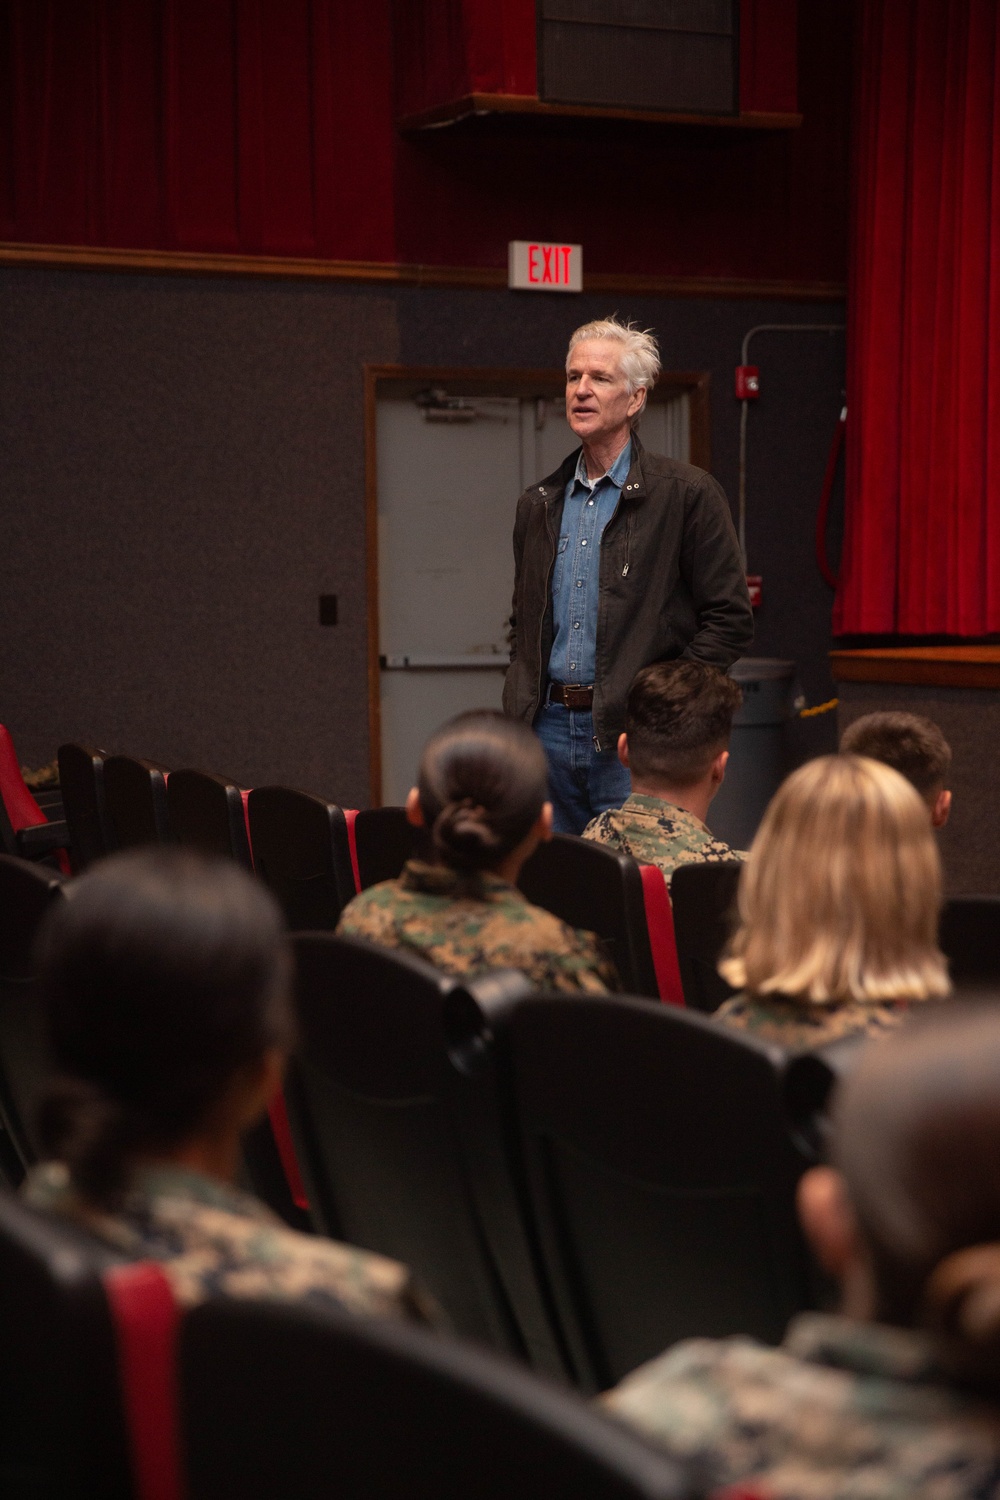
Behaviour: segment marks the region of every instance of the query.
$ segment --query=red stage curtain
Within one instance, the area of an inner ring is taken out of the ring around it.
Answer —
[[[843,564],[834,621],[836,632],[977,635],[1000,632],[1000,9],[995,0],[863,0],[856,107],[855,197],[849,319],[848,503]]]
[[[380,261],[394,260],[392,80],[388,5],[325,0],[16,0],[0,0],[0,240],[311,256]]]

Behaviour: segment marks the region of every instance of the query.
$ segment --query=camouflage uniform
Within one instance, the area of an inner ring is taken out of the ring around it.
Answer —
[[[714,1018],[750,1034],[762,1042],[775,1044],[790,1050],[810,1050],[857,1033],[878,1036],[898,1026],[907,1014],[909,1001],[818,1003],[776,995],[752,996],[741,994],[725,1002],[714,1014]]]
[[[470,880],[448,869],[411,860],[400,878],[371,887],[354,898],[343,911],[337,930],[342,935],[364,938],[385,947],[406,949],[448,973],[469,977],[496,968],[517,968],[541,990],[600,993],[619,989],[618,976],[593,934],[574,929],[551,914],[529,903],[516,888],[489,872]]]
[[[211,1297],[304,1301],[339,1305],[359,1314],[436,1323],[442,1319],[432,1300],[414,1285],[407,1267],[377,1254],[285,1228],[258,1200],[226,1184],[186,1169],[166,1165],[140,1170],[122,1207],[115,1211],[97,1209],[84,1202],[71,1186],[65,1164],[50,1161],[33,1169],[22,1191],[31,1206],[68,1218],[131,1259],[151,1259],[162,1263],[180,1305],[192,1306]]]
[[[745,1338],[685,1341],[636,1371],[600,1400],[613,1412],[661,1442],[688,1471],[700,1494],[741,1480],[753,1493],[779,1500],[974,1500],[1000,1496],[1000,1408],[951,1385],[935,1367],[930,1340],[922,1333],[811,1313],[793,1319],[781,1348],[768,1348]]]
[[[663,870],[668,886],[673,872],[680,864],[742,860],[746,858],[745,852],[735,850],[713,835],[706,825],[691,813],[655,796],[632,793],[621,808],[601,813],[586,826],[582,837],[617,848],[642,863],[656,865]]]

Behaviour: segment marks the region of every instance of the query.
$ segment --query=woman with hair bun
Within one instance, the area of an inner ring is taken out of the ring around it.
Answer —
[[[739,924],[718,970],[742,993],[715,1012],[718,1020],[790,1049],[810,1049],[852,1034],[877,1034],[898,1025],[912,1003],[946,996],[950,989],[946,963],[936,941],[942,890],[940,860],[924,802],[910,783],[887,765],[855,755],[831,755],[808,762],[788,777],[769,804],[741,874],[738,895]]]
[[[592,934],[573,929],[549,913],[529,903],[515,886],[522,866],[541,841],[552,836],[552,808],[547,799],[547,765],[539,740],[524,724],[495,712],[479,711],[460,715],[443,726],[428,740],[419,765],[418,782],[406,801],[410,823],[424,830],[430,857],[410,860],[400,877],[365,890],[346,905],[337,932],[412,952],[451,974],[471,976],[496,968],[518,968],[541,990],[602,992],[618,989],[617,975]]]
[[[144,849],[109,857],[73,883],[72,897],[55,910],[39,938],[40,981],[55,1073],[39,1108],[39,1131],[47,1159],[30,1173],[23,1192],[33,1206],[70,1219],[132,1258],[160,1260],[182,1305],[213,1296],[334,1302],[358,1313],[427,1322],[440,1316],[412,1284],[406,1267],[375,1254],[287,1229],[258,1201],[235,1188],[242,1132],[259,1118],[280,1084],[294,1032],[289,992],[290,964],[280,913],[266,889],[235,865],[177,849]]]
[[[842,1287],[841,1315],[801,1314],[793,1320],[779,1349],[769,1348],[744,1338],[687,1340],[635,1372],[602,1399],[609,1408],[665,1445],[690,1471],[699,1494],[735,1484],[774,1500],[969,1500],[1000,1496],[1000,1011],[994,1002],[930,1007],[891,1036],[865,1047],[834,1102],[832,1167],[813,1168],[800,1182],[799,1215],[821,1263]]]

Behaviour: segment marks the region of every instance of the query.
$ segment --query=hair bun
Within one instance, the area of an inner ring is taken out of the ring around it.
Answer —
[[[942,1357],[945,1364],[960,1374],[989,1379],[994,1382],[1000,1380],[1000,1242],[966,1248],[947,1256],[934,1270],[928,1280],[924,1296],[924,1323],[942,1339]]]
[[[448,866],[466,870],[476,870],[486,867],[495,861],[502,847],[502,839],[490,825],[486,809],[469,798],[446,803],[435,821],[432,831],[433,843]]]

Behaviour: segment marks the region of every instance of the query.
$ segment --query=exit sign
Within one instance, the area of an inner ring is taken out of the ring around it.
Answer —
[[[508,283],[509,288],[547,291],[582,292],[582,245],[524,241],[509,242]]]

